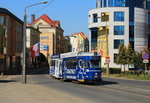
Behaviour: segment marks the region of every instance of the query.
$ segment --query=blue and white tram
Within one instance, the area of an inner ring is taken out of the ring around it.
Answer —
[[[102,80],[101,79],[101,67],[100,69],[101,58],[98,54],[97,56],[94,52],[85,52],[79,53],[75,52],[71,52],[69,53],[65,53],[60,55],[60,57],[53,55],[51,60],[50,67],[50,75],[55,77],[56,78],[61,78],[65,80],[75,80],[81,82],[98,81]]]
[[[81,53],[73,54],[72,55],[68,53],[68,55],[65,54],[64,56],[62,53],[61,58],[63,59],[63,63],[62,74],[63,72],[62,78],[66,80],[76,80],[80,82],[96,81],[100,81],[101,79],[101,71],[100,64],[101,60],[100,56],[94,54],[94,52],[85,52]]]

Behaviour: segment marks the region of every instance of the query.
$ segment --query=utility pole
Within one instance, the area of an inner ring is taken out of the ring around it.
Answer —
[[[24,19],[23,32],[23,43],[22,54],[23,52],[22,59],[22,84],[26,84],[27,80],[26,82],[26,20],[27,16],[26,13],[26,9],[33,6],[41,4],[45,4],[48,2],[46,1],[38,3],[31,5],[30,5],[26,7],[25,6],[24,13]]]
[[[106,60],[109,59],[110,59],[109,54],[109,49],[108,44],[109,46],[108,41],[108,31],[109,27],[107,30],[107,20],[106,23]],[[109,64],[110,63],[106,62],[106,73],[109,74],[110,73],[109,68]]]

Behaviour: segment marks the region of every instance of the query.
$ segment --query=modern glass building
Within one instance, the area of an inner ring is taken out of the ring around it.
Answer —
[[[149,49],[150,47],[150,0],[147,0],[146,3],[146,8],[148,11],[148,42],[149,40],[148,45]]]
[[[150,16],[148,12],[150,8],[150,0],[96,0],[96,8],[89,11],[89,37],[91,42],[90,43],[90,50],[94,50],[100,53],[104,58],[109,55],[110,59],[110,67],[117,67],[119,66],[115,64],[115,57],[118,52],[118,48],[120,44],[121,43],[125,45],[126,47],[130,43],[134,49],[134,50],[139,51],[141,51],[148,48],[148,33],[150,36],[150,31],[148,23],[150,24]],[[105,58],[102,65],[105,64]],[[108,45],[108,51],[107,49],[106,51],[107,47]]]

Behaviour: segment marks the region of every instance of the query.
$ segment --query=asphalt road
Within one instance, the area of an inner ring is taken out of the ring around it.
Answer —
[[[103,81],[96,84],[83,84],[71,82],[64,82],[60,80],[57,80],[51,77],[45,72],[44,74],[34,74],[34,73],[27,76],[27,83],[30,84],[35,84],[43,86],[47,88],[52,89],[58,91],[62,93],[71,95],[75,97],[82,98],[80,99],[88,101],[91,103],[150,103],[150,82],[145,81],[127,80],[122,79],[118,79],[103,77]],[[63,99],[67,99],[67,96],[66,98]],[[59,96],[58,97],[59,99]]]

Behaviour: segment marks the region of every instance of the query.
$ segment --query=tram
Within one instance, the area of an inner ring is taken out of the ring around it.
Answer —
[[[93,52],[80,52],[82,53],[74,52],[69,52],[71,53],[67,53],[61,54],[59,58],[54,58],[54,56],[52,56],[51,63],[52,65],[50,67],[50,75],[55,77],[56,78],[61,78],[65,80],[73,80],[81,82],[87,82],[96,81],[100,81],[101,79],[101,70],[100,66],[101,62],[101,57]]]

